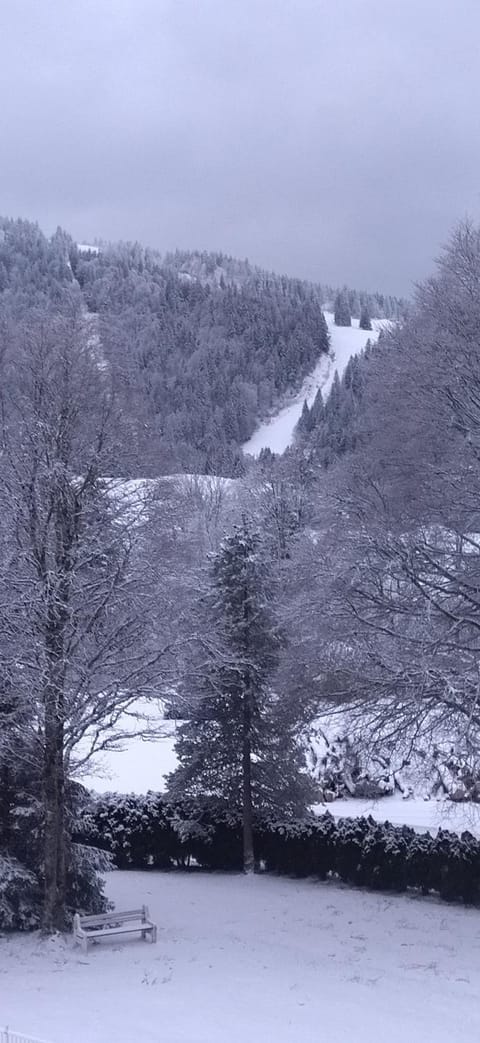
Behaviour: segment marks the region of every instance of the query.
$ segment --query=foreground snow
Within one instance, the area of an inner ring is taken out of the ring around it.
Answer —
[[[341,377],[351,356],[357,354],[365,347],[367,340],[376,341],[382,328],[389,324],[384,320],[372,320],[373,329],[369,332],[358,329],[358,319],[353,319],[351,327],[335,327],[333,313],[324,312],[331,340],[331,354],[322,356],[312,373],[306,378],[298,395],[275,416],[262,424],[243,447],[244,452],[257,457],[263,448],[268,448],[277,453],[283,453],[292,442],[294,430],[300,417],[304,401],[311,405],[319,388],[325,398],[330,391],[336,369]]]
[[[472,1043],[480,1037],[479,912],[424,899],[370,894],[332,885],[266,877],[245,878],[241,875],[117,872],[108,880],[108,891],[120,909],[147,903],[160,931],[157,946],[137,939],[98,943],[86,956],[68,940],[41,941],[37,936],[16,936],[2,939],[0,1022],[56,1043],[132,1043],[133,1039],[148,1043],[244,1043],[245,1039],[267,1043],[371,1043],[383,1040],[393,1043],[431,1041],[435,1043]]]

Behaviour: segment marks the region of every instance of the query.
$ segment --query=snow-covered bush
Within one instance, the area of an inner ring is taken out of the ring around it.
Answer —
[[[323,879],[330,874],[347,883],[382,890],[404,891],[409,887],[425,894],[436,892],[444,899],[478,904],[480,900],[480,842],[467,832],[459,836],[440,830],[436,838],[428,834],[418,836],[409,826],[396,827],[387,822],[381,825],[370,818],[334,820],[328,813],[313,822],[275,824],[260,832],[260,848],[267,870],[299,876],[317,876]]]
[[[43,863],[43,813],[37,794],[40,784],[38,777],[32,770],[29,778],[20,758],[15,763],[5,758],[2,767],[2,784],[0,788],[0,930],[32,930],[40,926],[44,886]],[[67,918],[73,918],[74,911],[99,912],[107,908],[101,874],[111,867],[110,856],[90,843],[88,847],[68,842],[66,846],[67,858],[67,887],[66,896]],[[67,797],[68,809],[67,837],[80,808],[85,812],[85,791],[80,787],[69,784]],[[32,762],[26,761],[30,768]]]
[[[37,877],[13,856],[0,853],[0,930],[29,930],[37,928],[40,922],[41,904],[41,893]]]
[[[111,854],[117,868],[170,868],[187,865],[191,860],[207,868],[223,869],[242,868],[241,817],[239,810],[229,808],[224,802],[210,797],[201,798],[167,799],[164,794],[149,792],[145,795],[108,794],[93,800],[91,805],[84,809],[77,822],[75,839],[88,844],[93,843]]]
[[[67,878],[68,894],[68,908],[70,912],[93,913],[99,913],[105,911],[108,907],[108,902],[104,893],[104,887],[103,874],[113,869],[113,859],[108,853],[96,847],[74,843],[71,845],[70,866]]]

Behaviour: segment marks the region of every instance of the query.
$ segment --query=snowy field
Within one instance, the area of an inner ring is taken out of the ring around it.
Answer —
[[[372,816],[376,821],[383,822],[388,821],[395,825],[407,824],[419,832],[429,831],[434,835],[440,827],[458,833],[467,830],[480,839],[480,805],[468,802],[458,803],[443,799],[426,800],[414,797],[405,800],[401,796],[391,795],[376,801],[358,798],[340,799],[330,803],[316,805],[315,810],[319,815],[328,812],[336,818],[347,817]]]
[[[480,1037],[480,912],[425,899],[371,894],[328,884],[266,877],[214,874],[116,872],[109,877],[108,890],[120,910],[146,902],[159,928],[157,945],[137,939],[97,943],[87,956],[68,939],[43,941],[37,936],[3,937],[0,970],[0,1023],[55,1043],[245,1043],[246,1039],[268,1043],[407,1043],[475,1043]]]
[[[323,355],[312,372],[305,380],[300,393],[275,416],[262,424],[243,447],[244,452],[257,457],[263,448],[268,448],[277,453],[283,453],[292,442],[294,429],[300,417],[304,401],[311,405],[319,388],[323,389],[322,393],[325,399],[331,389],[336,369],[341,377],[351,356],[359,353],[365,346],[367,340],[376,341],[382,328],[390,324],[384,320],[372,320],[372,331],[363,331],[358,328],[358,319],[352,319],[352,327],[337,327],[334,323],[333,313],[325,312],[331,343],[331,353],[327,356]]]

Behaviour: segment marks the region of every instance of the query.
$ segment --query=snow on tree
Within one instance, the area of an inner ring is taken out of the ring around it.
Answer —
[[[334,321],[337,326],[346,327],[351,326],[351,314],[348,293],[345,289],[337,293],[334,304]]]
[[[114,743],[111,729],[128,709],[134,717],[136,699],[159,693],[164,651],[162,628],[152,633],[155,574],[150,561],[148,579],[143,545],[148,507],[111,494],[110,484],[101,478],[116,467],[116,438],[120,429],[107,372],[100,375],[90,348],[76,294],[66,296],[55,308],[43,305],[22,318],[4,312],[1,324],[3,387],[8,383],[9,393],[3,397],[3,450],[0,461],[0,499],[3,554],[0,570],[0,617],[4,731],[0,752],[0,764],[7,768],[13,751],[27,759],[40,804],[42,917],[44,930],[62,929],[66,922],[68,881],[73,869],[67,792],[70,774],[99,750]],[[126,731],[120,726],[117,742]]]
[[[286,814],[305,808],[313,793],[311,783],[304,771],[304,755],[296,739],[296,723],[271,686],[272,676],[277,665],[282,639],[274,614],[272,603],[273,590],[271,570],[262,550],[260,538],[244,516],[243,521],[223,543],[213,562],[209,600],[209,622],[216,639],[195,690],[189,699],[189,720],[179,727],[175,749],[181,765],[170,777],[168,787],[171,794],[208,794],[222,797],[242,810],[244,869],[249,873],[254,869],[253,817],[254,809],[276,808]]]
[[[359,328],[363,330],[370,331],[372,330],[372,327],[370,313],[367,305],[365,303],[361,309],[359,323]]]
[[[310,411],[311,423],[311,429],[321,423],[324,417],[325,407],[321,387],[317,391],[317,392]]]
[[[359,452],[346,453],[335,469],[328,487],[336,508],[336,529],[317,541],[319,606],[307,605],[312,618],[318,620],[325,601],[323,590],[330,591],[331,619],[335,621],[325,642],[317,641],[319,691],[339,694],[363,719],[370,712],[380,744],[388,737],[401,747],[449,743],[459,764],[476,764],[480,750],[480,716],[478,708],[478,661],[480,618],[479,580],[480,576],[480,376],[478,344],[480,321],[480,231],[468,224],[457,229],[442,256],[436,274],[419,289],[415,313],[368,360],[369,375],[364,387]],[[441,767],[444,787],[451,792],[456,777],[458,794],[475,791],[475,772]]]
[[[300,435],[307,434],[311,431],[312,427],[311,416],[309,407],[306,398],[303,404],[301,415],[298,422],[297,427],[297,431]]]

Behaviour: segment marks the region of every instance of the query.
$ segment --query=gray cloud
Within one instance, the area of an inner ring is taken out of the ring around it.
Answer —
[[[4,0],[1,6],[0,211],[35,218],[49,232],[60,223],[83,241],[94,237],[139,239],[163,250],[178,246],[221,249],[275,269],[315,279],[402,292],[427,273],[452,224],[469,213],[477,219],[480,208],[479,62],[480,8],[475,0],[297,0],[72,0]]]

